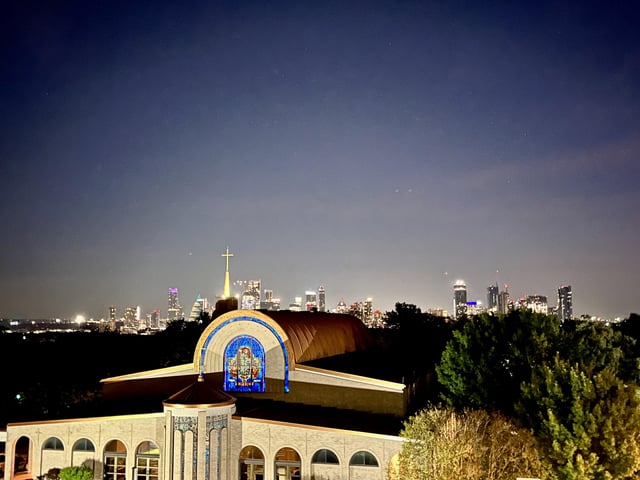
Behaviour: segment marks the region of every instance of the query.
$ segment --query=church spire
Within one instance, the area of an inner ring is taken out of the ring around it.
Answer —
[[[223,294],[223,298],[225,298],[225,299],[230,297],[230,291],[229,268],[229,257],[233,257],[233,254],[229,252],[229,248],[227,245],[226,250],[226,252],[220,255],[226,258],[226,264],[225,277]]]

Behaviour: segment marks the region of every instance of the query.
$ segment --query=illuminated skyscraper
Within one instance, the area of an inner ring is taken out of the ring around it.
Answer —
[[[125,326],[131,328],[135,327],[137,326],[136,317],[138,310],[139,307],[130,306],[125,308],[124,315]]]
[[[572,291],[571,286],[560,286],[558,289],[558,316],[561,321],[570,320],[573,318],[572,297]]]
[[[180,305],[178,297],[178,288],[173,287],[168,289],[168,313],[167,317],[168,321],[173,321],[182,318],[182,308]]]
[[[204,299],[198,294],[195,300],[193,305],[189,316],[188,321],[199,321],[202,313],[205,311],[206,303],[206,299]]]
[[[109,307],[109,314],[108,318],[110,322],[114,322],[117,320],[116,315],[116,307],[112,305],[112,306]]]
[[[321,312],[325,312],[326,308],[325,291],[325,287],[321,285],[318,289],[318,311]]]
[[[337,302],[336,311],[338,313],[346,313],[350,310],[349,309],[345,302],[343,298],[341,297],[338,303]]]
[[[261,280],[250,280],[246,282],[246,290],[242,293],[241,302],[241,308],[251,310],[260,308],[261,290]]]
[[[454,294],[454,318],[458,319],[465,316],[467,312],[467,290],[465,282],[462,280],[457,280],[453,286]]]
[[[548,308],[547,297],[543,295],[527,295],[520,303],[523,307],[536,313],[548,314]]]
[[[306,291],[305,294],[305,310],[308,311],[317,310],[318,306],[317,297],[317,293],[314,291]]]
[[[498,310],[498,306],[499,288],[497,283],[494,285],[490,285],[487,289],[487,309],[490,311],[495,312]]]
[[[155,311],[154,309],[150,315],[149,327],[152,329],[158,329],[159,327],[160,314],[160,310],[156,309]]]
[[[505,284],[504,291],[500,292],[498,296],[498,313],[503,314],[507,314],[510,308],[511,304],[510,298],[509,297],[508,286],[509,285]]]

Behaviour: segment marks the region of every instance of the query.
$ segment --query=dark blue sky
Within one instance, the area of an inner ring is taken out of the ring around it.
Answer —
[[[287,305],[295,296],[324,284],[329,308],[342,297],[349,303],[372,297],[376,308],[391,310],[396,301],[451,310],[453,281],[465,279],[471,299],[484,301],[489,283],[508,284],[513,297],[543,293],[554,306],[558,285],[573,285],[575,312],[614,317],[640,311],[640,188],[640,5],[636,2],[232,1],[199,2],[29,2],[3,2],[0,13],[0,225],[0,317],[106,316],[108,305],[166,309],[167,287],[178,286],[182,303],[188,308],[197,294],[213,299],[223,288],[225,246],[231,247],[231,280],[258,279]]]

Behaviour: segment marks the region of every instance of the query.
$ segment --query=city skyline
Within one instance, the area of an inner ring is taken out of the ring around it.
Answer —
[[[559,285],[572,285],[574,313],[613,318],[639,311],[640,257],[638,253],[640,194],[636,180],[640,173],[640,7],[635,3],[499,2],[475,5],[421,1],[316,2],[266,1],[173,2],[139,0],[93,4],[73,0],[57,6],[47,2],[11,2],[0,7],[0,58],[4,67],[0,92],[0,318],[67,317],[84,311],[88,316],[106,316],[109,304],[165,309],[166,288],[179,287],[183,303],[222,293],[225,246],[231,248],[231,280],[259,279],[283,301],[325,285],[327,306],[370,298],[381,311],[392,310],[396,301],[452,311],[453,282],[465,279],[470,299],[484,301],[489,284],[510,285],[515,295],[546,295],[554,305]]]

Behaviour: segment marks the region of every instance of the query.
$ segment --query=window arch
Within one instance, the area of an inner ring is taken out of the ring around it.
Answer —
[[[127,449],[123,442],[116,440],[112,440],[107,443],[104,449],[104,480],[126,480],[126,461]]]
[[[365,451],[358,451],[352,455],[349,465],[352,466],[371,466],[375,467],[379,466],[378,462],[374,455],[369,452]]]
[[[301,479],[301,460],[297,451],[289,447],[284,447],[277,452],[275,458],[275,480],[297,480]]]
[[[61,440],[59,438],[55,437],[50,437],[44,442],[43,447],[43,449],[46,450],[60,450],[60,451],[64,450],[64,447]]]
[[[265,355],[264,348],[260,342],[254,337],[247,335],[240,335],[231,340],[226,346],[224,354],[224,391],[253,392],[265,392]]]
[[[136,453],[136,480],[157,480],[159,477],[159,464],[160,452],[158,447],[154,442],[148,441],[144,441],[137,446]]]
[[[264,477],[264,456],[260,449],[252,445],[246,446],[241,450],[239,457],[240,466],[239,470],[240,480],[262,480]]]
[[[315,452],[312,458],[312,463],[323,464],[339,464],[339,460],[336,454],[332,451],[328,449],[322,449]]]
[[[73,446],[72,451],[77,452],[75,451],[88,452],[94,452],[95,450],[94,444],[88,439],[86,438],[81,438],[76,441]]]

